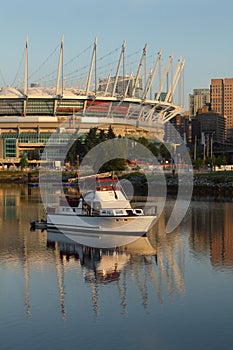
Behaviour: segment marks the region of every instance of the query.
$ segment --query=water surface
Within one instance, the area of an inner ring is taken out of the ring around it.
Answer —
[[[116,250],[93,250],[66,239],[63,235],[38,231],[30,231],[30,220],[44,217],[45,213],[40,199],[38,187],[30,189],[26,186],[1,185],[0,192],[0,349],[75,349],[80,348],[93,349],[102,349],[213,350],[233,350],[233,234],[232,223],[233,203],[192,202],[189,210],[181,225],[173,233],[165,234],[165,227],[170,212],[174,204],[173,200],[167,201],[166,209],[154,228],[148,235],[148,239]]]

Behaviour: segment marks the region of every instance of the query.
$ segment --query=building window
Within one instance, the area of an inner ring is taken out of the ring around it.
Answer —
[[[17,153],[16,138],[7,138],[5,139],[4,140],[4,158],[15,158],[17,157]]]

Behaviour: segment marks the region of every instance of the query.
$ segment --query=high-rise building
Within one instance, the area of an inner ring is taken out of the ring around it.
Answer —
[[[203,137],[208,140],[212,139],[213,142],[216,142],[221,144],[225,142],[225,128],[226,118],[221,114],[209,110],[208,106],[206,106],[199,110],[196,117],[192,118],[192,142],[194,143],[196,138],[196,140],[199,144],[203,142]]]
[[[182,139],[185,144],[187,144],[191,143],[191,123],[189,118],[188,115],[183,114],[183,115],[178,114],[178,115],[173,118],[170,122],[165,124],[165,132],[164,141],[176,144],[180,144]]]
[[[226,135],[228,139],[233,137],[233,78],[225,78],[223,79],[211,79],[211,89],[210,87],[211,95],[211,107],[213,111],[219,114],[226,116]]]
[[[210,89],[206,88],[200,88],[198,89],[193,89],[193,94],[190,94],[189,97],[189,117],[191,118],[195,116],[196,116],[198,109],[199,109],[206,105],[210,104]]]

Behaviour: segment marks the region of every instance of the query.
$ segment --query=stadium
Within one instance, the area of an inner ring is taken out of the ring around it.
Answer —
[[[64,37],[59,45],[57,61],[57,68],[54,73],[55,79],[50,79],[50,84],[46,84],[42,79],[40,83],[33,81],[28,72],[28,39],[27,37],[24,52],[24,74],[23,83],[17,86],[3,86],[0,90],[0,165],[10,166],[18,164],[21,156],[29,151],[36,150],[42,152],[45,144],[54,132],[57,136],[57,144],[66,143],[66,132],[83,134],[95,126],[106,129],[111,125],[116,135],[133,135],[137,137],[144,136],[151,139],[163,140],[165,124],[183,110],[183,80],[184,60],[180,58],[175,68],[173,66],[173,55],[169,56],[167,63],[165,65],[161,49],[151,61],[147,56],[147,44],[143,49],[135,66],[135,72],[126,64],[126,44],[125,40],[120,48],[117,62],[112,58],[112,64],[116,67],[109,69],[110,73],[104,72],[99,68],[103,58],[109,56],[111,61],[111,55],[108,54],[98,59],[97,54],[97,38],[91,48],[85,77],[80,83],[72,84],[72,79],[68,79],[72,74],[64,75],[64,67],[68,66],[63,62],[64,48]],[[40,66],[47,66],[47,60]],[[103,64],[107,69],[109,64]]]

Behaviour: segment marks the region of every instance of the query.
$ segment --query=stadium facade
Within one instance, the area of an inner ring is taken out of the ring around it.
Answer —
[[[75,135],[84,133],[92,127],[108,128],[110,124],[116,134],[142,136],[162,140],[164,135],[164,124],[179,113],[183,108],[182,103],[174,104],[176,87],[182,85],[182,76],[184,65],[184,59],[179,59],[175,72],[171,73],[173,54],[170,58],[162,74],[160,67],[162,54],[160,49],[157,55],[154,64],[143,87],[142,69],[146,56],[146,44],[143,50],[136,73],[126,74],[120,74],[122,65],[124,65],[125,41],[122,46],[117,66],[116,73],[112,76],[98,78],[97,83],[96,76],[93,72],[96,68],[96,55],[97,39],[94,43],[90,65],[84,88],[70,87],[64,87],[63,68],[63,38],[62,40],[59,53],[56,86],[50,87],[44,87],[39,84],[31,83],[29,86],[28,71],[28,40],[26,40],[25,53],[25,65],[24,86],[20,88],[12,87],[0,87],[0,163],[3,165],[18,164],[22,154],[32,150],[38,150],[42,151],[44,146],[52,134],[57,133],[57,144],[66,143],[66,133],[70,129]],[[151,98],[152,87],[155,77],[158,81],[157,90]],[[95,83],[93,89],[91,83],[95,76]]]

